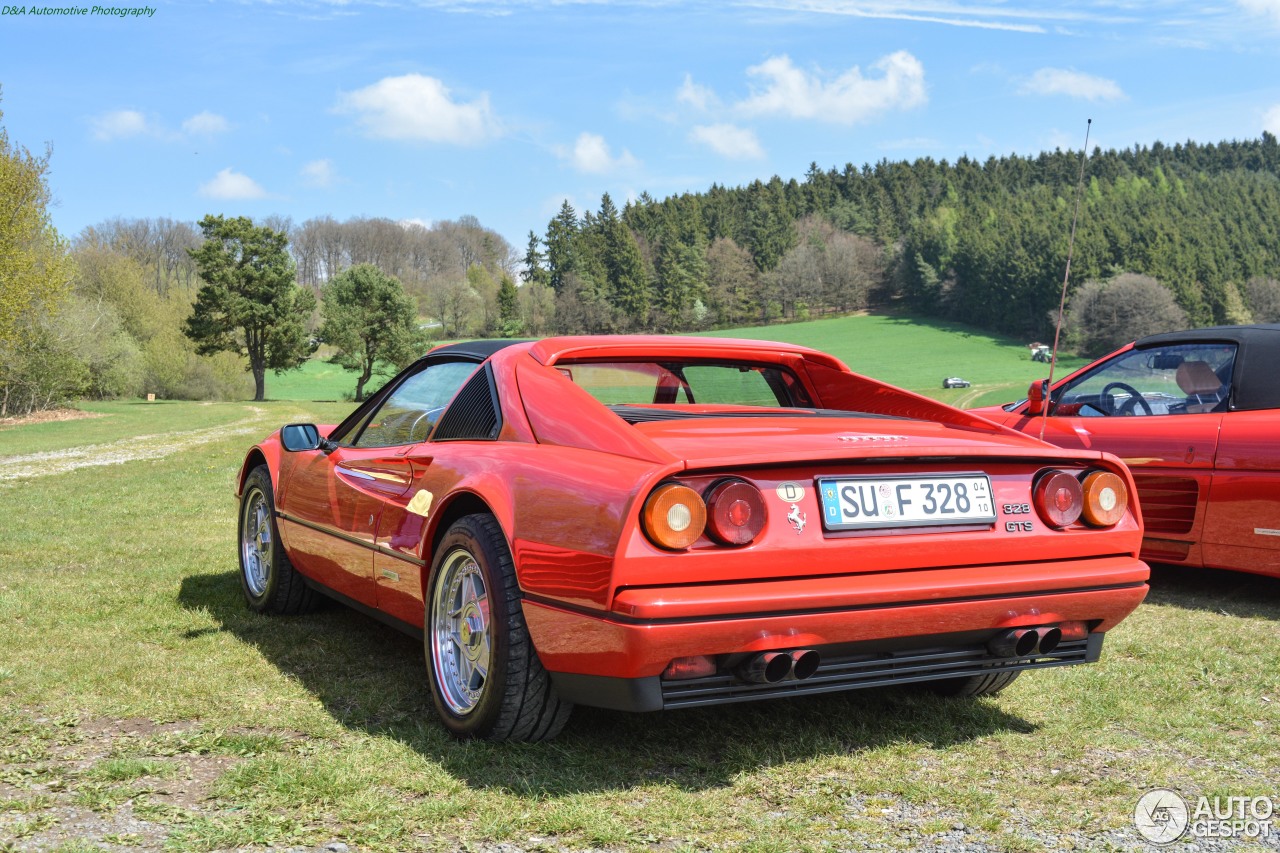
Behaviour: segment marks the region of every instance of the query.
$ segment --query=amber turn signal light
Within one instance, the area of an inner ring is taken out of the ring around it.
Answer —
[[[1115,525],[1123,518],[1128,506],[1128,493],[1122,478],[1111,472],[1096,470],[1086,474],[1082,482],[1084,502],[1082,515],[1086,523],[1095,527],[1107,527]]]
[[[767,519],[767,510],[762,494],[757,487],[743,480],[721,480],[706,493],[707,519],[707,533],[717,542],[728,545],[746,545],[753,541],[763,528]]]
[[[701,536],[706,525],[706,506],[699,494],[689,487],[674,482],[658,486],[645,502],[642,514],[642,522],[645,533],[654,544],[669,550],[682,550],[688,548]]]
[[[1064,471],[1051,469],[1041,473],[1035,483],[1033,491],[1033,502],[1037,512],[1047,525],[1057,528],[1067,527],[1078,520],[1083,510],[1083,488],[1075,476]]]

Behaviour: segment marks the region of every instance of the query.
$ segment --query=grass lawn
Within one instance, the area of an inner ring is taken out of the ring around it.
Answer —
[[[357,373],[328,362],[318,357],[313,357],[299,369],[278,374],[268,371],[265,380],[265,395],[268,400],[283,401],[314,401],[349,402],[354,399]],[[389,372],[383,376],[375,374],[366,386],[366,395],[375,391],[395,372],[394,368],[389,368]]]
[[[852,370],[960,407],[997,404],[1024,398],[1030,382],[1048,377],[1048,364],[1031,361],[1026,342],[1001,337],[958,324],[900,314],[866,314],[787,324],[754,327],[709,333],[718,336],[757,338],[805,345],[831,353],[844,361]],[[1086,364],[1087,360],[1064,355],[1055,370],[1055,380]],[[941,389],[943,378],[957,376],[971,381],[971,389]]]
[[[234,480],[244,451],[255,437],[288,420],[337,421],[351,405],[275,399],[266,403],[113,403],[88,406],[99,418],[0,429],[0,834],[0,851],[311,849],[339,841],[356,850],[862,850],[1142,849],[1130,818],[1138,795],[1160,785],[1194,796],[1276,796],[1280,769],[1280,581],[1228,573],[1159,569],[1150,601],[1108,637],[1100,664],[1027,673],[999,697],[957,702],[907,688],[649,715],[578,709],[563,736],[548,744],[504,746],[454,741],[433,721],[420,644],[338,605],[297,619],[259,617],[243,606],[236,570]],[[808,338],[860,370],[873,361],[850,334],[849,349]],[[946,361],[919,377],[982,374]],[[761,337],[785,337],[798,327],[774,326]]]

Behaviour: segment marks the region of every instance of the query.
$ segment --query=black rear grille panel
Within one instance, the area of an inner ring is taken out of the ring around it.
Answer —
[[[1003,658],[992,655],[983,643],[954,646],[904,649],[898,652],[825,654],[815,674],[806,680],[761,684],[743,681],[730,671],[703,678],[684,680],[662,680],[661,685],[664,709],[694,707],[775,698],[802,696],[988,674],[998,671],[1017,671],[1078,664],[1097,660],[1101,651],[1103,634],[1091,634],[1088,638],[1061,642],[1052,653],[1019,658]]]

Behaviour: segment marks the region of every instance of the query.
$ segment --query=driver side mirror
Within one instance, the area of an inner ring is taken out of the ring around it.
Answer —
[[[1027,398],[1028,402],[1026,415],[1030,416],[1038,416],[1045,413],[1047,392],[1048,380],[1039,380],[1030,385]]]
[[[296,423],[283,426],[280,431],[280,440],[282,445],[287,451],[296,452],[322,449],[327,442],[321,437],[317,425],[309,423]]]

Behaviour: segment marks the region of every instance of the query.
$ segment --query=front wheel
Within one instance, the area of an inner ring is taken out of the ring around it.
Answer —
[[[243,592],[250,608],[259,613],[286,614],[300,614],[314,610],[319,595],[305,583],[301,575],[294,569],[280,540],[275,515],[274,496],[269,469],[262,464],[251,471],[245,482],[242,494],[238,527],[240,578]]]
[[[425,651],[429,682],[435,707],[446,727],[454,736],[499,741],[540,741],[556,736],[566,723],[573,705],[559,699],[533,647],[523,617],[520,592],[511,555],[501,528],[490,515],[464,516],[451,526],[437,549],[432,571],[424,629]]]

